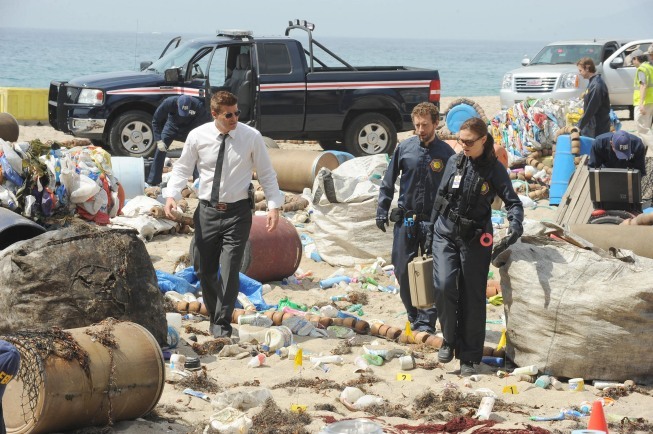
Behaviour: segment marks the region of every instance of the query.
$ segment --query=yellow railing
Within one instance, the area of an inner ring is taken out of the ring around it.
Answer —
[[[48,89],[22,88],[16,88],[0,87],[0,112],[6,112],[11,114],[15,118],[20,121],[48,121]]]

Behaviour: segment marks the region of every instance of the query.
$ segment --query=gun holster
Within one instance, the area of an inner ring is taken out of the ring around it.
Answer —
[[[255,210],[255,190],[254,186],[251,182],[248,189],[248,199],[252,214]]]
[[[389,217],[389,221],[395,223],[399,222],[399,221],[403,220],[405,211],[401,208],[393,208],[390,213]]]

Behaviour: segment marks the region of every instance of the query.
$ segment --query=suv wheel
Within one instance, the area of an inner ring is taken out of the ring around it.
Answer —
[[[141,111],[131,111],[119,115],[114,121],[110,129],[109,140],[110,149],[113,155],[120,156],[147,157],[154,153],[155,147],[153,132],[151,125],[152,121],[152,117],[149,113]]]
[[[385,116],[379,113],[365,113],[354,118],[347,128],[345,134],[345,144],[347,151],[356,156],[365,156],[393,152],[397,141],[397,132],[393,123]]]

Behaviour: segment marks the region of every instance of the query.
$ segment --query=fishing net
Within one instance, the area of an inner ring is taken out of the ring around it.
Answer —
[[[21,356],[20,370],[14,380],[21,380],[23,387],[20,399],[21,416],[25,424],[35,419],[40,391],[44,388],[46,360],[50,357],[59,357],[67,361],[76,360],[87,376],[89,375],[89,360],[88,353],[81,348],[69,333],[60,329],[54,329],[50,331],[23,331],[3,336],[2,339],[12,343],[17,349]]]
[[[92,362],[88,353],[78,342],[70,332],[57,328],[51,330],[35,331],[21,331],[2,336],[1,338],[13,344],[18,350],[21,356],[20,369],[14,380],[22,386],[19,398],[19,405],[15,406],[19,411],[20,424],[37,423],[43,411],[43,404],[47,396],[46,380],[49,366],[52,370],[48,375],[53,375],[55,362],[51,358],[59,358],[66,362],[77,363],[90,383],[93,383],[90,366]],[[118,347],[113,327],[121,321],[112,318],[108,318],[88,328],[83,332],[94,341],[106,348],[110,360],[107,368],[109,372],[106,389],[96,391],[107,398],[107,407],[102,409],[103,415],[96,415],[95,420],[106,420],[107,425],[111,426],[114,420],[112,398],[120,392],[116,379],[116,368],[114,358],[114,352]],[[16,415],[12,415],[12,425],[16,425]]]

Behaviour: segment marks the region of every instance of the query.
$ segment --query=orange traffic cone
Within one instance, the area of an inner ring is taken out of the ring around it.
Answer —
[[[588,425],[588,429],[602,431],[608,434],[608,428],[606,420],[603,409],[603,405],[600,400],[596,400],[593,404],[589,422]]]

